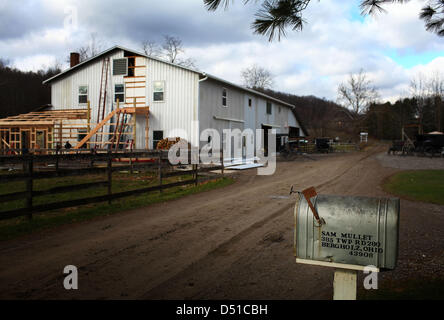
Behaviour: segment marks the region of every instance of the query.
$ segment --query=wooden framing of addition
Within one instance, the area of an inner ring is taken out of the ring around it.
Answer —
[[[87,121],[89,114],[89,109],[70,109],[66,110],[53,110],[49,111],[33,112],[16,116],[0,119],[0,151],[12,154],[20,154],[17,150],[30,149],[53,149],[58,144],[63,145],[62,143],[68,140],[77,139],[79,131],[88,132]]]
[[[136,138],[136,115],[141,115],[145,116],[147,126],[145,130],[146,137],[145,142],[145,148],[148,149],[149,117],[149,107],[133,107],[119,108],[118,104],[116,109],[105,117],[99,124],[95,123],[91,123],[91,109],[88,101],[88,109],[78,109],[56,110],[29,113],[10,117],[4,119],[0,119],[0,153],[5,153],[18,155],[23,150],[54,149],[58,146],[63,147],[67,140],[77,149],[94,146],[99,148],[110,147],[116,150],[129,143],[120,141],[121,136],[131,136],[134,143]],[[107,138],[98,144],[91,139],[94,136],[99,134]],[[105,125],[114,126],[113,130],[103,130],[103,132],[99,132]],[[127,123],[123,121],[125,115],[131,116],[132,119]],[[116,113],[118,116],[116,123],[110,123]],[[122,117],[122,121],[118,120]]]

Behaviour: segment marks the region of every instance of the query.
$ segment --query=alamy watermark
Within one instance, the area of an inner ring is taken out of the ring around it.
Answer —
[[[64,277],[63,285],[66,290],[78,290],[78,271],[76,266],[72,265],[69,265],[64,268],[63,273],[64,274],[66,274],[65,279]]]
[[[368,290],[377,290],[378,288],[378,276],[379,272],[377,272],[377,267],[373,266],[374,265],[370,265],[365,267],[363,272],[368,275],[364,278],[364,282],[363,284],[365,289]]]
[[[221,157],[225,163],[251,164],[253,163],[261,165],[258,169],[257,175],[274,175],[276,168],[276,130],[272,129],[267,132],[261,128],[254,131],[251,129],[246,129],[242,131],[239,129],[223,129],[223,138],[217,129],[204,129],[199,136],[199,142],[194,144],[206,143],[200,149],[188,143],[186,138],[181,140],[170,148],[168,152],[168,160],[172,165],[185,164],[201,164],[208,165],[221,163]],[[185,132],[181,132],[181,137],[188,137]],[[192,137],[191,141],[197,141]],[[223,152],[223,157],[220,153]]]
[[[66,6],[64,9],[65,16],[64,21],[64,28],[69,31],[76,31],[78,28],[78,8],[75,6]]]

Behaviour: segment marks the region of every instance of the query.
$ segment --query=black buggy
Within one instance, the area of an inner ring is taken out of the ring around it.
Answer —
[[[415,147],[415,152],[422,154],[429,154],[433,156],[437,154],[441,155],[444,150],[444,134],[425,134],[423,135],[417,135],[414,143]]]
[[[330,140],[332,140],[329,138],[316,138],[315,141],[316,151],[322,153],[327,153],[331,152]]]

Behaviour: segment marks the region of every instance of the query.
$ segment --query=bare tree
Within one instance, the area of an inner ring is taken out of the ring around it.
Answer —
[[[177,37],[166,35],[164,35],[164,42],[162,46],[163,52],[168,61],[172,63],[175,63],[179,54],[184,52],[182,41]]]
[[[410,88],[412,95],[417,100],[417,115],[422,126],[424,122],[424,115],[427,111],[428,114],[432,113],[436,122],[436,127],[439,132],[442,128],[441,118],[442,116],[442,108],[444,97],[444,78],[442,74],[438,72],[435,72],[429,76],[419,73],[411,80]]]
[[[252,67],[246,68],[241,71],[241,76],[243,80],[243,85],[249,88],[258,89],[271,89],[273,85],[273,75],[269,71],[264,68],[254,64]]]
[[[12,62],[8,59],[0,58],[0,68],[4,68],[8,67],[11,63]]]
[[[142,42],[142,47],[143,51],[147,56],[158,57],[159,57],[160,53],[160,49],[158,44],[154,41],[150,41],[148,40]]]
[[[421,128],[423,124],[424,113],[426,104],[429,94],[429,90],[426,77],[422,73],[418,73],[416,76],[411,79],[410,84],[410,90],[411,94],[416,101],[416,116],[418,119]]]
[[[142,49],[146,55],[162,59],[175,64],[190,68],[196,68],[196,63],[194,59],[190,58],[181,59],[181,55],[185,53],[185,49],[183,47],[182,41],[180,38],[168,35],[164,35],[164,41],[160,47],[156,42],[152,41],[144,41],[142,44]]]
[[[437,131],[442,131],[442,113],[444,98],[444,80],[443,75],[437,72],[432,76],[430,83],[430,87],[433,97],[433,101],[435,108],[435,113],[436,125]]]
[[[9,67],[10,65],[10,60],[8,59],[0,58],[0,71]],[[0,87],[2,87],[6,85],[7,83],[7,79],[3,77],[1,77],[0,80]]]
[[[53,62],[48,65],[44,64],[41,66],[40,70],[37,71],[38,74],[45,75],[55,75],[61,72],[63,67],[61,62],[57,59],[56,58]]]
[[[90,39],[87,45],[80,47],[75,51],[78,52],[80,56],[80,62],[83,62],[97,55],[104,50],[104,46],[102,40],[99,39],[95,33],[90,34]],[[69,63],[70,59],[70,57],[68,57],[66,61]]]
[[[444,76],[443,74],[438,72],[434,72],[430,77],[428,81],[428,85],[430,93],[432,96],[444,98]]]
[[[367,79],[367,76],[362,68],[358,74],[350,74],[348,81],[345,83],[341,83],[338,88],[338,101],[343,104],[357,114],[361,113],[366,111],[370,105],[378,100],[379,95],[375,87],[373,86],[371,81]]]
[[[176,59],[176,64],[180,65],[187,68],[192,68],[197,69],[195,60],[191,58],[186,58],[188,59]]]

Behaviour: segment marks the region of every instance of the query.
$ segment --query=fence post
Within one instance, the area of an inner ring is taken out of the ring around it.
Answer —
[[[55,168],[57,175],[59,172],[59,151],[60,150],[56,149],[56,161]]]
[[[27,165],[27,169],[28,177],[26,181],[26,188],[27,194],[26,203],[26,207],[28,211],[28,219],[32,220],[32,215],[33,195],[33,160],[31,157],[28,161]]]
[[[192,167],[192,147],[189,145],[187,153],[187,165],[191,165]]]
[[[131,156],[129,160],[130,166],[130,174],[133,174],[133,164]]]
[[[195,182],[195,186],[199,185],[198,184],[198,165],[196,164],[195,163],[194,168]]]
[[[224,176],[224,156],[223,147],[220,151],[220,160],[222,168],[221,169],[222,176]]]
[[[108,182],[108,203],[111,204],[112,200],[112,161],[112,157],[110,149],[108,152],[107,166]]]
[[[93,156],[94,152],[92,148],[90,148],[89,151],[91,156],[90,161],[89,167],[90,165],[91,169],[94,165],[94,160]]]
[[[161,194],[162,192],[162,152],[163,151],[159,150],[158,163],[158,167],[159,183],[160,188],[159,190]]]

